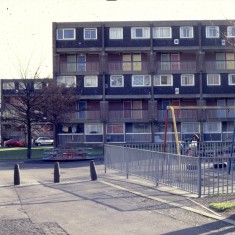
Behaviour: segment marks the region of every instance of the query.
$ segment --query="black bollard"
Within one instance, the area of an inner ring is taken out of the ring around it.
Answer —
[[[91,162],[90,160],[90,170],[91,180],[93,181],[97,180],[97,176],[95,166],[93,159]]]
[[[60,169],[59,162],[56,162],[54,165],[54,183],[59,183],[60,181]]]
[[[20,185],[20,173],[19,164],[15,164],[14,171],[14,185]]]

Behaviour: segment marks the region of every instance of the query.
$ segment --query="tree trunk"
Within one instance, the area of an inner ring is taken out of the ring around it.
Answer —
[[[32,151],[31,150],[32,145],[31,138],[32,140],[31,135],[31,126],[29,123],[27,126],[27,159],[31,159],[31,155]]]

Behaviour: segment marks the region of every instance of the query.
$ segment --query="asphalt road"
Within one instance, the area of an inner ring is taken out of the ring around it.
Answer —
[[[103,162],[95,160],[96,171],[98,176],[98,181],[91,181],[90,172],[89,161],[63,162],[60,163],[60,183],[54,183],[54,163],[39,161],[35,160],[26,162],[0,161],[0,234],[75,234],[89,235],[124,234],[167,234],[171,235],[198,234],[235,234],[235,226],[228,221],[224,222],[219,216],[212,213],[199,205],[194,203],[192,195],[161,186],[156,187],[153,183],[144,181],[133,177],[127,179],[120,173],[109,169],[105,175]],[[13,186],[14,165],[19,163],[21,184],[18,186]],[[192,200],[188,200],[189,196]]]

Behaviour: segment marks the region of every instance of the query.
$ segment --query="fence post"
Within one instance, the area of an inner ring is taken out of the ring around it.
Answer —
[[[128,180],[129,176],[129,171],[128,158],[125,153],[127,153],[127,150],[126,152],[124,147],[123,150],[123,154],[124,158],[123,158],[125,162],[126,160],[126,177]],[[131,153],[131,155],[133,151],[132,149]]]
[[[201,172],[201,158],[202,158],[199,154],[198,159],[198,172],[197,170],[198,174],[198,196],[200,199],[201,195],[201,188],[202,184],[201,183],[202,179]]]

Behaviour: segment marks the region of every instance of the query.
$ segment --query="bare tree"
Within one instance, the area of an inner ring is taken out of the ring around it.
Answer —
[[[19,88],[17,94],[13,96],[4,97],[4,107],[3,116],[7,114],[11,118],[9,119],[15,125],[21,125],[26,130],[27,154],[27,158],[30,159],[31,158],[32,138],[32,128],[37,125],[41,123],[51,123],[55,126],[54,130],[57,130],[57,126],[59,122],[62,122],[65,118],[67,119],[71,116],[67,114],[72,111],[72,107],[74,106],[76,101],[79,97],[74,94],[74,87],[67,88],[63,85],[58,87],[56,83],[53,79],[38,79],[38,73],[36,72],[34,77],[30,79],[22,76],[24,78],[19,81]],[[58,140],[54,134],[55,146],[57,145],[56,140]]]
[[[50,82],[44,94],[44,102],[42,102],[39,108],[41,113],[43,113],[45,121],[46,121],[53,124],[54,128],[54,146],[57,147],[58,145],[57,135],[58,125],[60,123],[67,122],[73,118],[73,115],[76,109],[76,104],[80,97],[77,93],[76,95],[76,90],[74,86],[68,87],[67,88],[65,84],[58,86],[55,80],[51,81],[53,82]]]

